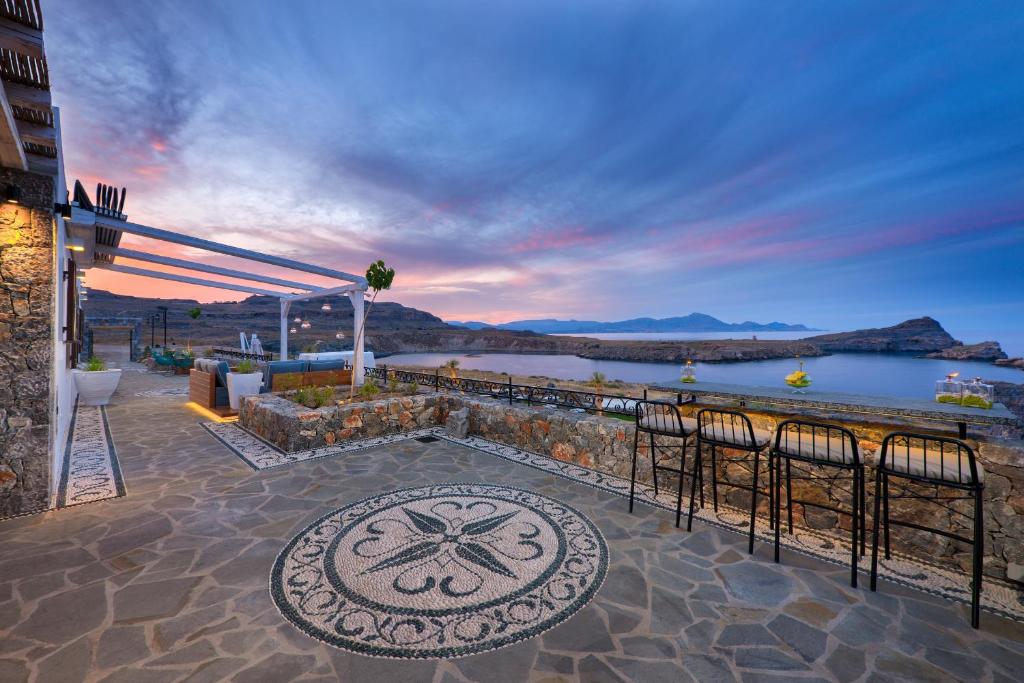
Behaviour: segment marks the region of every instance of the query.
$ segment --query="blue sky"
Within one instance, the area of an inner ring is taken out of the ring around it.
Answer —
[[[1024,329],[1024,2],[374,2],[144,2],[48,0],[46,41],[70,176],[127,186],[130,219],[360,272],[372,260],[383,257],[399,271],[390,298],[449,318],[497,321],[528,317],[615,319],[705,312],[727,320],[778,320],[834,329],[881,325],[928,313],[964,336]],[[154,286],[146,281],[108,274],[91,278],[92,286],[223,300],[223,291]]]

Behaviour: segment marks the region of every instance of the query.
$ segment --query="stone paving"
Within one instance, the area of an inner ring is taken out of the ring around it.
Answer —
[[[199,426],[206,417],[189,411],[181,396],[136,397],[137,393],[179,386],[183,379],[129,371],[107,413],[129,495],[58,511],[0,522],[0,681],[238,681],[422,681],[434,683],[524,681],[1018,680],[1024,665],[1024,625],[984,613],[980,632],[969,628],[966,607],[886,583],[877,594],[849,588],[847,569],[789,552],[777,567],[763,544],[750,559],[742,535],[699,524],[691,534],[674,528],[672,514],[640,505],[632,516],[619,497],[452,443],[407,441],[255,472]],[[315,519],[351,501],[388,490],[444,481],[505,483],[561,499],[594,520],[609,543],[610,565],[607,580],[594,600],[565,623],[537,637],[494,652],[448,661],[406,661],[371,658],[341,651],[307,637],[284,620],[272,602],[267,583],[274,559],[288,540]]]

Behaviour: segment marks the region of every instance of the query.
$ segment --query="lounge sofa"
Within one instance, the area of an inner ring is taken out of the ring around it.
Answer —
[[[190,371],[189,386],[189,394],[190,400],[208,409],[216,411],[228,410],[229,405],[229,398],[227,386],[227,374],[230,369],[227,361],[218,361],[210,359],[196,359],[193,367]]]
[[[351,383],[352,371],[344,360],[335,360],[309,361],[303,360],[289,360],[287,361],[272,361],[267,364],[264,371],[264,383],[261,393],[286,390],[307,386],[345,385]]]

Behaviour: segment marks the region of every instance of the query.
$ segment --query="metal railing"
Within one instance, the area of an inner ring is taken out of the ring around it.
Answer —
[[[246,359],[258,362],[268,362],[274,360],[274,353],[267,353],[259,354],[243,351],[240,349],[217,347],[212,347],[213,356],[219,356],[231,359]]]
[[[438,371],[427,373],[396,369],[389,369],[385,364],[375,368],[366,368],[365,376],[386,382],[393,377],[397,382],[430,387],[438,391],[443,389],[480,395],[506,400],[511,404],[520,401],[528,404],[549,405],[592,412],[599,412],[634,418],[636,401],[646,399],[646,389],[642,397],[634,397],[551,387],[543,387],[513,383],[510,375],[508,382],[460,377]],[[681,393],[676,399],[682,403]]]

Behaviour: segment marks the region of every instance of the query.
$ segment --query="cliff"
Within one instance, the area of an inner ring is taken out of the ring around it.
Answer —
[[[890,327],[869,329],[807,337],[803,341],[810,342],[825,352],[913,352],[926,353],[942,351],[961,344],[945,331],[937,321],[929,317],[923,317],[905,321]]]
[[[975,344],[967,345],[958,344],[947,349],[927,354],[927,358],[935,358],[953,360],[964,360],[993,361],[1006,359],[1007,355],[1001,348],[999,343],[994,341],[987,341]]]

